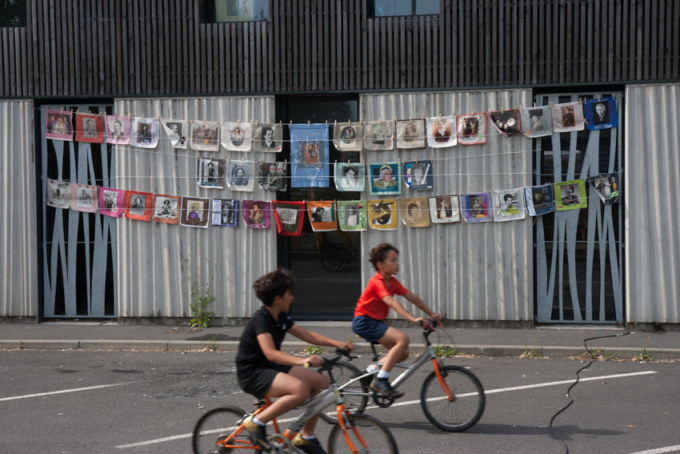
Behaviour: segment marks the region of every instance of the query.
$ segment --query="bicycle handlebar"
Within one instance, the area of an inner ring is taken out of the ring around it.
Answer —
[[[319,369],[319,372],[326,370],[330,370],[338,361],[344,357],[351,361],[354,357],[350,353],[350,351],[346,349],[336,348],[336,354],[333,358],[328,358],[322,357],[323,362]],[[305,369],[311,367],[311,365],[308,361],[304,365]]]

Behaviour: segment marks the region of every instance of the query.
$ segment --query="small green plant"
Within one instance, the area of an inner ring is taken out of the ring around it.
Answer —
[[[194,328],[208,328],[210,320],[215,315],[214,312],[208,310],[208,306],[214,302],[215,298],[212,294],[213,277],[211,275],[207,285],[195,280],[191,283],[191,301],[189,305],[190,306],[192,318],[190,320],[189,325]]]
[[[312,355],[314,355],[314,354],[318,355],[323,353],[323,349],[320,346],[310,345],[305,348],[305,353]]]
[[[457,351],[454,347],[450,347],[446,345],[441,345],[439,346],[434,346],[433,348],[435,353],[437,357],[445,357],[449,358],[454,357],[457,355]]]
[[[634,361],[643,362],[650,362],[655,360],[653,356],[646,352],[646,349],[643,349],[643,352],[637,355],[634,359]]]
[[[544,357],[543,353],[539,351],[526,349],[520,356],[521,359],[540,359]]]

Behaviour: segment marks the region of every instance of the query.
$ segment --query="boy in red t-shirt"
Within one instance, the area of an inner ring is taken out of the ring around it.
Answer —
[[[396,328],[389,326],[383,321],[392,307],[400,316],[412,323],[417,323],[423,327],[431,326],[429,321],[422,317],[413,317],[393,296],[400,295],[426,313],[433,320],[437,321],[441,318],[438,313],[434,313],[418,295],[405,288],[394,276],[398,273],[399,267],[398,251],[392,244],[382,243],[372,249],[369,256],[369,260],[377,272],[369,281],[356,305],[352,327],[353,332],[370,342],[377,342],[390,351],[382,358],[383,365],[376,377],[370,385],[370,389],[390,398],[396,398],[404,395],[393,389],[389,382],[389,378],[391,371],[396,364],[407,359],[409,342],[408,336]],[[366,370],[373,373],[377,368],[372,363]]]

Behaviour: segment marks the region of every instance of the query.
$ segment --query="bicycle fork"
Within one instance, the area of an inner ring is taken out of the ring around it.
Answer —
[[[439,383],[446,395],[449,402],[455,401],[456,397],[453,392],[448,385],[441,371],[439,362],[437,358],[432,358],[433,367],[434,371]]]
[[[347,417],[349,414],[346,405],[342,404],[337,407],[337,424],[341,427],[345,441],[353,454],[361,454],[369,452],[367,443],[360,433],[357,426],[350,421]],[[350,436],[350,430],[352,431],[361,445],[358,449]]]

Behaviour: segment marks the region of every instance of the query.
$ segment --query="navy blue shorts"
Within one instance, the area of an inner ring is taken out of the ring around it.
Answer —
[[[369,342],[376,342],[383,337],[389,326],[382,321],[366,316],[358,316],[353,318],[352,328],[353,332]]]

